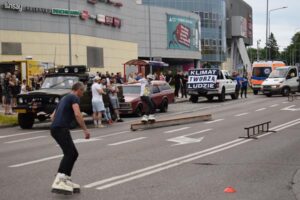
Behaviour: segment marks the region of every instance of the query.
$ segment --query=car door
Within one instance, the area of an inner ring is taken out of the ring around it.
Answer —
[[[156,85],[152,85],[151,88],[151,98],[154,103],[156,107],[159,107],[161,103],[162,97],[160,93],[159,87]]]
[[[287,85],[290,86],[291,90],[293,91],[297,91],[299,84],[300,83],[296,80],[300,79],[298,77],[298,73],[296,69],[295,68],[291,68],[293,69],[290,69],[288,73],[286,78],[287,82]]]
[[[236,83],[234,82],[232,78],[227,71],[224,71],[224,75],[226,80],[225,84],[226,82],[226,91],[227,93],[231,93],[235,91],[235,87]]]

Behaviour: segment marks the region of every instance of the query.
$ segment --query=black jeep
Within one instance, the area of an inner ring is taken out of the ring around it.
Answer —
[[[83,96],[80,101],[80,105],[81,111],[89,115],[93,114],[92,113],[92,106],[91,102],[92,98],[91,90],[91,86],[93,82],[92,78],[94,78],[89,75],[87,66],[63,66],[65,67],[55,68],[48,70],[43,83],[40,90],[33,91],[26,94],[21,94],[17,96],[17,106],[12,109],[18,113],[18,120],[20,127],[24,129],[28,129],[32,128],[35,120],[44,121],[48,119],[55,109],[61,98],[70,92],[73,84],[79,81],[83,82],[87,88]]]

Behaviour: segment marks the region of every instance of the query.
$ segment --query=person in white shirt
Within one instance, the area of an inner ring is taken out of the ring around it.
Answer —
[[[94,82],[92,86],[92,100],[93,114],[93,118],[95,127],[101,128],[105,126],[102,125],[102,112],[105,112],[105,108],[103,100],[102,94],[106,94],[105,93],[100,84],[101,79],[98,75],[94,78]]]
[[[27,88],[26,80],[23,80],[21,87],[21,91],[20,94],[27,94],[28,93]]]
[[[141,84],[141,91],[140,96],[142,101],[147,105],[147,109],[145,114],[142,118],[141,122],[155,121],[155,115],[154,117],[155,110],[155,106],[150,96],[151,92],[150,90],[151,82],[151,81],[155,79],[156,78],[152,75],[147,75],[147,79],[144,77],[137,82],[140,82]]]

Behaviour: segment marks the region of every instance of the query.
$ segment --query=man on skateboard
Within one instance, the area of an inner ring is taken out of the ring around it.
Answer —
[[[73,141],[69,130],[71,122],[75,120],[75,119],[83,130],[85,139],[90,139],[90,134],[88,131],[84,121],[79,107],[80,97],[82,97],[85,89],[83,83],[77,81],[72,87],[72,91],[67,95],[61,99],[54,112],[51,116],[52,121],[51,130],[51,134],[62,150],[64,155],[62,159],[55,179],[52,185],[52,192],[67,195],[75,193],[80,193],[80,185],[76,184],[71,181],[71,173],[75,162],[78,156],[78,152],[75,146]]]
[[[141,121],[144,123],[151,122],[155,122],[155,117],[154,115],[155,111],[155,107],[150,96],[151,92],[150,90],[151,82],[151,81],[155,79],[154,75],[150,75],[152,74],[148,75],[147,74],[147,78],[144,77],[137,82],[141,83],[141,91],[140,95],[141,99],[147,106],[146,112]]]

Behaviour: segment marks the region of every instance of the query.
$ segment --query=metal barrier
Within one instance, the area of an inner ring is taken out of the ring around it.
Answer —
[[[268,122],[267,122],[260,124],[248,127],[245,128],[245,129],[247,132],[247,137],[241,137],[239,138],[254,139],[259,139],[256,136],[260,135],[264,133],[273,132],[277,132],[275,131],[271,131],[269,130],[271,121],[270,121]]]

